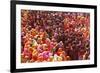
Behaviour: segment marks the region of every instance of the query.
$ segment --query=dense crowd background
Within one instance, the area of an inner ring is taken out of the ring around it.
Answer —
[[[26,10],[21,10],[21,62],[24,63],[29,62],[27,63],[36,62],[49,62],[62,61],[79,60],[85,60],[90,59],[90,24],[90,15],[89,13],[75,12],[66,12],[48,11],[44,11]]]

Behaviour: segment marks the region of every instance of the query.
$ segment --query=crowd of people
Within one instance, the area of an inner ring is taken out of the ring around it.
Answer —
[[[25,63],[40,62],[48,62],[63,61],[80,60],[86,60],[90,59],[90,24],[90,15],[89,13],[75,12],[68,12],[52,11],[48,11],[30,10],[21,10],[21,63]]]

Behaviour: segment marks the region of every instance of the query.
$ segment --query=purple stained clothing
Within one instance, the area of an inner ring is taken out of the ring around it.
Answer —
[[[61,40],[58,44],[59,49],[60,48],[63,47],[63,42]]]
[[[49,52],[50,53],[49,51],[44,51],[43,53],[43,57],[46,59],[50,56]]]
[[[54,34],[54,38],[56,38],[57,40],[58,35],[59,34],[55,32]]]

